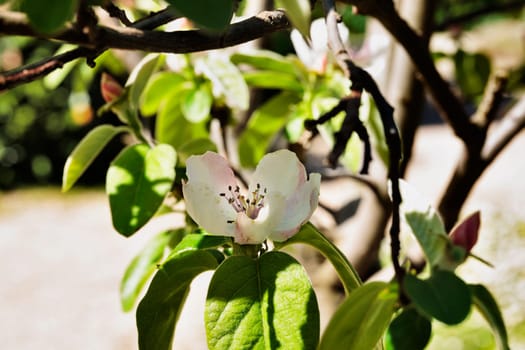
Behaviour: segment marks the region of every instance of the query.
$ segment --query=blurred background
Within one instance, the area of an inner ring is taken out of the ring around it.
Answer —
[[[101,122],[119,124],[118,118],[110,115],[96,116],[96,111],[103,103],[98,86],[102,72],[109,72],[123,83],[141,55],[109,51],[98,58],[94,70],[79,59],[40,80],[0,93],[0,277],[0,341],[3,349],[134,349],[137,345],[134,314],[120,311],[119,283],[127,265],[148,239],[162,227],[174,222],[152,222],[131,238],[124,238],[113,231],[107,200],[104,193],[105,174],[109,163],[123,146],[125,140],[114,139],[82,177],[77,188],[66,194],[60,192],[62,170],[67,156],[86,133]],[[492,269],[472,259],[460,271],[467,281],[485,283],[500,302],[510,333],[512,349],[525,349],[525,192],[523,151],[525,147],[525,135],[522,131],[481,178],[465,206],[465,214],[481,209],[483,222],[479,242],[473,252],[496,265]],[[490,1],[448,1],[439,1],[433,22],[442,24],[431,38],[430,45],[440,72],[460,91],[466,106],[478,104],[491,69],[511,69],[509,89],[515,95],[522,95],[525,83],[525,13],[523,9],[489,12],[472,20],[444,25],[445,19],[472,12]],[[416,135],[413,157],[406,174],[406,179],[430,198],[437,198],[450,175],[460,151],[460,144],[447,126],[441,123],[428,102],[422,117],[423,125]],[[463,326],[450,328],[437,324],[439,330],[429,349],[496,349],[489,329],[475,313]],[[68,49],[59,44],[18,37],[0,37],[0,71],[6,71]],[[389,37],[374,22],[363,17],[347,15],[345,22],[351,31],[350,43],[358,49],[367,44],[380,80],[383,67],[393,64],[388,55]],[[176,337],[176,349],[204,349],[201,321],[206,280],[205,276],[196,281],[194,300],[186,309]],[[294,51],[287,33],[278,33],[265,40],[263,45],[283,54]]]

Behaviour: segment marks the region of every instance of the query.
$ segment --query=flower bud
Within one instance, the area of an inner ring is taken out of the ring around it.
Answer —
[[[480,225],[480,212],[478,211],[468,216],[464,221],[459,224],[450,232],[449,236],[453,244],[463,247],[469,254],[475,244],[476,244],[478,237]]]
[[[109,103],[114,101],[122,94],[123,88],[112,76],[106,73],[102,73],[101,81],[100,86],[102,96],[106,103]]]

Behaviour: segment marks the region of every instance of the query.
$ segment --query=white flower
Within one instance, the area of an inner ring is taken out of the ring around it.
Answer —
[[[310,69],[319,73],[324,73],[327,62],[327,56],[329,51],[325,18],[319,18],[311,22],[310,33],[311,40],[308,44],[297,29],[293,29],[291,33],[291,40],[297,55],[302,62]],[[347,43],[349,36],[349,30],[343,23],[339,23],[338,26],[343,42]]]
[[[280,150],[265,155],[258,165],[253,175],[252,183],[249,187],[247,196],[242,194],[232,170],[225,159],[216,153],[210,152],[197,156],[192,156],[186,161],[188,182],[182,183],[187,213],[203,228],[211,235],[232,236],[237,244],[257,244],[269,239],[280,242],[285,241],[297,232],[302,225],[308,220],[317,206],[321,175],[313,172],[308,178],[304,167],[293,152],[286,150]]]

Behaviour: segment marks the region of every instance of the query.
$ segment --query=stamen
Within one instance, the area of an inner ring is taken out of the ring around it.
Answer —
[[[254,191],[251,191],[251,196],[247,197],[241,194],[239,186],[235,186],[235,188],[229,184],[228,189],[228,193],[223,192],[219,193],[219,196],[224,197],[227,201],[234,209],[235,211],[241,213],[245,213],[249,218],[253,219],[257,218],[259,211],[264,207],[264,203],[265,195],[263,195],[267,193],[267,188],[262,188],[258,182]],[[232,223],[235,221],[228,221],[228,223]]]

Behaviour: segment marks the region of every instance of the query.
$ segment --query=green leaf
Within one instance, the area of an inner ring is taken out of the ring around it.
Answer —
[[[186,94],[181,106],[183,114],[187,120],[193,123],[199,123],[207,120],[210,115],[210,113],[213,101],[213,97],[209,88],[207,84],[201,84],[201,85],[191,90]]]
[[[233,0],[194,0],[190,1],[184,0],[167,0],[173,7],[179,11],[183,16],[187,17],[199,25],[208,29],[218,31],[224,29],[230,22],[233,12]]]
[[[458,277],[452,272],[444,270],[434,270],[428,279],[422,280],[412,275],[406,275],[404,285],[407,294],[419,311],[444,323],[451,325],[457,324],[463,321],[468,315],[470,311],[472,302],[471,293],[465,282]]]
[[[62,27],[65,23],[67,21],[72,18],[77,6],[77,0],[50,0],[46,1],[36,0],[23,0],[20,6],[20,10],[26,13],[33,27],[38,31],[46,33],[51,33],[56,31]]]
[[[494,298],[487,288],[482,285],[476,284],[478,285],[468,285],[472,294],[473,302],[490,326],[496,336],[496,341],[500,350],[509,350],[508,337],[505,324],[500,310]]]
[[[348,294],[363,284],[358,274],[342,252],[329,240],[311,223],[303,225],[299,232],[283,243],[275,243],[277,248],[281,248],[290,244],[302,243],[307,244],[319,250],[331,263],[334,267],[340,278],[347,294]]]
[[[209,348],[213,350],[228,349],[316,349],[319,337],[319,313],[314,292],[304,269],[295,259],[285,253],[273,251],[264,254],[257,259],[244,256],[234,256],[227,259],[219,266],[211,281],[207,296],[205,322]]]
[[[296,76],[291,74],[272,71],[253,71],[251,72],[247,72],[243,75],[245,80],[249,85],[261,88],[277,89],[284,90],[289,90],[297,92],[302,94],[303,88],[302,82],[298,81]]]
[[[215,248],[225,245],[231,244],[231,238],[229,237],[209,235],[199,234],[188,234],[178,243],[172,251],[171,255],[178,254],[183,251],[188,250],[200,249],[201,250]]]
[[[168,244],[172,239],[173,231],[164,231],[150,240],[139,254],[135,256],[127,268],[121,282],[120,289],[121,304],[123,311],[127,312],[132,309],[139,294],[145,284],[149,278],[155,271],[157,264],[161,262],[164,256],[164,252]]]
[[[113,225],[117,231],[125,236],[130,236],[146,223],[155,213],[161,204],[165,196],[171,189],[175,176],[176,153],[170,145],[160,144],[151,149],[146,144],[138,144],[125,148],[115,159],[111,164],[106,176],[106,189],[109,199]]]
[[[241,64],[248,64],[257,69],[285,73],[291,75],[297,75],[297,67],[289,60],[287,58],[272,51],[264,50],[257,50],[249,54],[239,53],[232,54],[230,58],[233,63],[238,65]]]
[[[246,129],[241,136],[239,140],[238,149],[241,165],[244,167],[255,167],[266,152],[271,142],[279,131],[283,128],[292,112],[294,104],[300,100],[296,93],[289,92],[283,92],[278,95],[274,96],[255,111],[249,121]]]
[[[428,261],[431,266],[436,266],[445,258],[449,244],[449,238],[444,227],[444,225],[436,210],[412,187],[404,181],[400,181],[400,189],[403,200],[401,211],[404,215],[406,220],[412,231],[422,248]]]
[[[125,86],[129,88],[128,102],[133,110],[138,108],[141,95],[149,80],[160,63],[160,59],[162,56],[158,54],[148,54],[137,64],[130,74]]]
[[[287,17],[289,18],[292,23],[301,33],[305,38],[309,38],[310,22],[311,13],[310,0],[275,0],[275,6],[278,8],[283,8],[286,12]]]
[[[205,271],[215,269],[219,263],[212,252],[204,250],[185,250],[170,257],[160,268],[155,275],[146,294],[138,306],[136,315],[140,350],[167,350],[171,348],[175,327],[190,286],[191,281],[199,274]]]
[[[150,116],[155,114],[160,108],[162,103],[166,100],[174,97],[177,92],[184,88],[187,82],[187,80],[180,74],[172,72],[162,72],[152,76],[145,87],[140,100],[140,111],[143,116]]]
[[[155,135],[158,142],[169,144],[179,151],[181,147],[192,140],[205,138],[209,138],[209,134],[205,122],[201,123],[191,123],[183,116],[181,108],[181,101],[178,99],[170,99],[157,116],[155,128]]]
[[[82,139],[69,156],[66,161],[63,172],[62,185],[62,191],[65,192],[69,190],[76,182],[93,161],[109,142],[114,137],[119,133],[129,131],[127,127],[117,127],[110,125],[100,125],[92,130]]]
[[[420,314],[413,308],[408,307],[404,309],[392,322],[389,327],[387,339],[389,350],[403,350],[407,349],[414,350],[423,350],[430,340],[432,325],[428,319]]]
[[[226,105],[232,109],[247,110],[249,105],[249,89],[239,69],[230,61],[228,57],[221,55],[210,55],[195,62],[195,70],[202,72],[212,83],[214,97],[224,97]]]
[[[350,294],[337,310],[331,319],[324,333],[318,350],[331,350],[335,349],[358,350],[368,350],[373,349],[380,340],[388,325],[395,310],[398,295],[396,286],[382,282],[371,282],[361,286]]]
[[[204,153],[207,151],[211,151],[216,152],[217,148],[216,144],[208,138],[199,138],[195,139],[192,139],[185,143],[180,146],[178,150],[179,159],[179,163],[185,164],[186,160],[192,155],[199,155]]]

